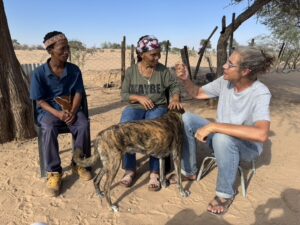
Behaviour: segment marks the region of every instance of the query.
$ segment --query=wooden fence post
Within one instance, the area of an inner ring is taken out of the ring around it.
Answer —
[[[189,58],[187,46],[184,46],[184,48],[180,50],[182,61],[186,66],[187,66],[190,79],[192,80],[191,71],[189,60]]]
[[[208,63],[210,70],[211,73],[215,73],[214,72],[211,61],[209,57],[206,57],[206,59]]]
[[[168,52],[169,50],[169,41],[168,39],[165,45],[166,52],[165,63],[166,68],[167,66]]]
[[[123,36],[123,41],[121,43],[121,86],[125,77],[125,68],[126,64],[125,63],[126,57],[125,53],[126,55],[126,38],[127,37]]]
[[[230,56],[233,50],[232,45],[233,47],[233,41],[234,29],[235,17],[235,13],[233,13],[232,16],[231,32],[230,38],[229,49],[229,54]]]
[[[131,45],[131,66],[135,64],[134,51],[134,45]]]
[[[286,46],[285,42],[283,42],[280,49],[277,59],[276,64],[276,72],[278,72],[280,63],[281,61],[282,56],[284,52]]]
[[[195,70],[194,75],[194,79],[196,79],[198,71],[199,71],[200,64],[202,60],[205,50],[211,38],[218,28],[218,26],[216,26],[213,31],[212,31],[210,35],[205,41],[199,52],[199,56]]]

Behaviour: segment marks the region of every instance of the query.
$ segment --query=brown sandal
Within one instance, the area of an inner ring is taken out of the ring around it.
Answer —
[[[215,196],[213,200],[209,203],[210,204],[207,206],[211,208],[209,209],[208,207],[207,211],[208,212],[214,215],[224,215],[228,210],[228,209],[232,203],[234,199],[235,198],[221,198],[217,196]],[[223,211],[220,211],[220,209],[223,209]]]
[[[135,174],[133,171],[126,171],[123,177],[120,182],[120,184],[128,188],[129,187],[131,187],[133,183],[133,181]]]

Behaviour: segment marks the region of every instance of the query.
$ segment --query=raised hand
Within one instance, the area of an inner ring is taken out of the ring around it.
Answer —
[[[182,80],[187,80],[188,78],[188,71],[186,66],[182,63],[176,63],[175,65],[175,69],[177,77]]]

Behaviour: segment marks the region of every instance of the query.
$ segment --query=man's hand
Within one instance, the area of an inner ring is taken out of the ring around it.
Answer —
[[[57,113],[56,117],[60,119],[61,121],[65,121],[67,119],[68,115],[68,113],[63,111],[57,111]]]
[[[64,122],[68,125],[72,125],[76,120],[76,114],[71,112],[66,114],[68,115],[65,121]]]
[[[76,118],[76,115],[74,113],[70,113],[63,111],[58,111],[57,117],[62,121],[66,123],[67,125],[71,125],[75,122]]]
[[[205,143],[207,141],[207,137],[212,133],[213,133],[213,123],[211,123],[197,130],[195,134],[195,138],[201,142]]]
[[[175,66],[176,74],[179,79],[183,80],[187,80],[188,78],[188,71],[186,66],[182,63],[176,63]]]

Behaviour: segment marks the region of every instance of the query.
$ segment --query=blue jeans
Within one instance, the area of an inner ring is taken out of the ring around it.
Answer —
[[[127,108],[123,111],[121,119],[121,123],[122,123],[139,120],[148,120],[160,118],[162,116],[166,113],[167,113],[167,107],[157,107],[151,110]],[[136,171],[136,154],[132,154],[126,153],[124,157],[124,166],[126,170]],[[151,156],[149,162],[150,166],[150,172],[160,173],[159,172],[159,159],[155,157]]]
[[[214,134],[209,136],[206,143],[213,151],[216,158],[218,169],[218,173],[216,191],[217,196],[224,198],[232,198],[235,194],[234,185],[240,161],[251,161],[259,156],[259,152],[255,144],[248,141],[245,141],[234,137],[219,133]],[[182,173],[187,176],[192,175],[196,175],[198,169],[196,161],[196,140],[194,136],[197,130],[205,126],[210,123],[209,121],[190,113],[184,113],[182,119],[183,117],[185,135],[184,136],[184,144],[182,164]]]

